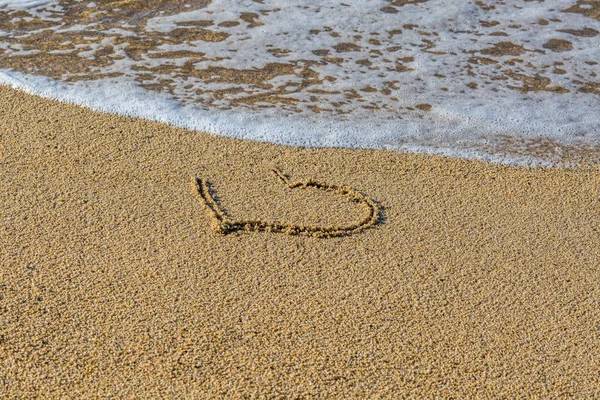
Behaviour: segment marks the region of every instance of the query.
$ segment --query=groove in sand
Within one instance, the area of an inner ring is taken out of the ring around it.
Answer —
[[[380,208],[374,201],[351,187],[326,184],[317,182],[310,178],[304,181],[292,181],[278,169],[273,169],[274,173],[291,189],[301,188],[305,189],[312,188],[348,197],[350,201],[364,205],[367,212],[365,216],[357,223],[345,226],[333,226],[329,227],[313,226],[305,226],[289,223],[271,222],[259,220],[236,220],[231,218],[217,203],[211,194],[208,182],[196,177],[194,181],[198,194],[208,209],[213,220],[213,228],[217,233],[226,234],[237,231],[256,232],[261,231],[283,233],[289,235],[304,235],[322,238],[345,236],[358,233],[377,224],[379,220]]]

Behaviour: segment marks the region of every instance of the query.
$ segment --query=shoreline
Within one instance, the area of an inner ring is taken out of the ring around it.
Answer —
[[[411,143],[411,139],[393,134],[398,128],[398,123],[390,121],[376,121],[376,125],[387,124],[387,128],[373,131],[374,139],[362,134],[373,129],[371,121],[349,121],[317,122],[312,118],[292,117],[276,118],[272,115],[253,114],[251,110],[241,109],[237,111],[217,110],[212,112],[183,105],[161,94],[149,94],[141,88],[125,84],[120,86],[114,83],[100,81],[82,86],[69,88],[64,83],[42,76],[28,75],[12,71],[0,70],[0,85],[23,91],[28,94],[120,117],[139,118],[158,123],[164,123],[173,127],[216,136],[262,143],[305,148],[323,149],[388,150],[411,154],[431,155],[526,167],[563,167],[600,165],[600,144],[592,138],[574,140],[567,137],[544,136],[539,134],[514,134],[504,127],[502,133],[483,121],[468,121],[470,128],[463,132],[461,126],[468,123],[441,124],[446,128],[428,133]],[[460,132],[460,137],[451,137],[450,131]],[[421,126],[417,124],[408,130],[421,130]],[[274,134],[285,129],[286,135]],[[86,95],[92,89],[95,96]],[[476,132],[487,131],[487,136]],[[429,123],[435,126],[435,121]]]

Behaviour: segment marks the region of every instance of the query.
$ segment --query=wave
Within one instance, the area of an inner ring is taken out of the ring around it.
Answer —
[[[598,81],[600,5],[592,0],[529,2],[513,1],[487,4],[481,1],[418,0],[306,1],[300,3],[281,0],[231,1],[130,0],[85,2],[74,0],[0,0],[0,82],[40,95],[109,112],[145,118],[220,135],[290,145],[325,147],[381,148],[432,153],[517,164],[553,164],[568,155],[595,152],[600,145],[600,85]]]

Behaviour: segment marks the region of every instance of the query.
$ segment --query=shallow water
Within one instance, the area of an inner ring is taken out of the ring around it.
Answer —
[[[228,136],[293,145],[386,148],[485,158],[500,162],[529,163],[594,162],[600,146],[600,64],[600,0],[492,1],[408,0],[319,1],[249,0],[144,1],[0,0],[0,82],[50,97],[108,111],[148,118]]]

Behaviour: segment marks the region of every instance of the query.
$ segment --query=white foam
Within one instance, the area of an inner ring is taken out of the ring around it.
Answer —
[[[59,0],[0,0],[0,9],[6,8],[12,10],[29,10],[38,8],[51,6],[57,4]]]

